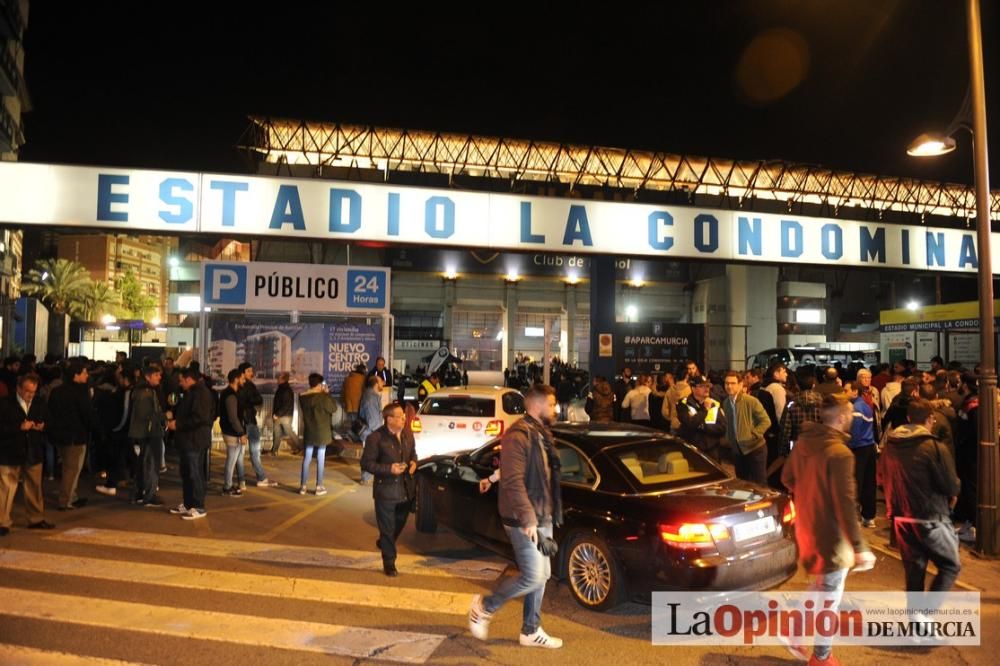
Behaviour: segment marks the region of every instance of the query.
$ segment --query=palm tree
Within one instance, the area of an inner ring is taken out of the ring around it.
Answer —
[[[78,316],[83,308],[82,296],[91,281],[89,273],[83,265],[74,261],[63,259],[42,259],[36,262],[36,267],[28,271],[22,284],[22,292],[27,295],[39,297],[56,314]]]
[[[85,290],[81,295],[82,308],[80,312],[82,320],[90,322],[97,322],[100,315],[105,314],[116,314],[120,304],[119,294],[111,288],[107,282],[90,280]]]

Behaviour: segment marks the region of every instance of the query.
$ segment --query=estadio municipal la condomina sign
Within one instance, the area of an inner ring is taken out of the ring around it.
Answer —
[[[670,258],[870,266],[974,273],[978,269],[975,231],[700,208],[538,197],[324,180],[15,163],[0,163],[0,223],[99,228],[110,232],[182,234],[201,233],[353,241],[375,241],[528,251],[581,252]],[[993,273],[1000,273],[1000,253],[993,253]]]

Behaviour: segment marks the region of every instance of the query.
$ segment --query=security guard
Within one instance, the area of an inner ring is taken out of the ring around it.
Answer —
[[[439,376],[436,372],[431,374],[429,378],[424,379],[419,386],[417,395],[418,401],[422,401],[431,394],[440,389],[440,380]]]
[[[688,383],[691,388],[691,394],[679,401],[677,407],[677,415],[680,422],[679,437],[694,445],[701,451],[717,462],[721,461],[719,446],[721,438],[726,434],[727,427],[724,414],[719,403],[710,397],[711,383],[706,377],[698,375],[688,379]]]

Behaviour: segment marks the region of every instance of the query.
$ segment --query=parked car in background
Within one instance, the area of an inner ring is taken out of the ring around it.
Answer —
[[[453,452],[473,449],[490,439],[502,435],[510,426],[524,415],[524,398],[517,390],[499,387],[450,387],[440,389],[426,398],[411,423],[416,445],[416,451],[419,458]]]
[[[767,369],[772,363],[780,361],[789,369],[793,371],[800,366],[810,366],[823,367],[832,366],[838,363],[844,368],[854,367],[855,368],[866,367],[879,363],[881,353],[877,350],[853,350],[849,351],[829,349],[820,347],[795,347],[793,348],[777,348],[765,350],[748,358],[746,365],[747,369]]]
[[[649,428],[614,424],[557,424],[552,429],[561,466],[564,524],[554,532],[560,549],[553,561],[553,574],[567,583],[575,600],[583,607],[604,611],[628,599],[660,590],[716,590],[763,589],[780,584],[796,572],[797,552],[793,529],[795,510],[791,499],[783,493],[733,478],[726,471],[686,442]],[[470,452],[426,458],[419,463],[416,526],[419,531],[432,532],[442,523],[479,544],[514,559],[497,510],[497,486],[481,495],[478,482],[499,467],[502,446],[497,438]]]

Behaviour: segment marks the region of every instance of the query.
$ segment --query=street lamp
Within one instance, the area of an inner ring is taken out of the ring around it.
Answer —
[[[1000,502],[997,469],[998,458],[997,385],[995,350],[993,284],[991,253],[991,232],[984,74],[980,9],[979,0],[967,0],[967,28],[970,64],[970,93],[958,115],[944,135],[923,135],[911,144],[907,152],[912,155],[923,156],[943,154],[955,149],[954,133],[959,129],[969,129],[973,137],[977,227],[978,265],[978,292],[980,307],[980,359],[978,423],[978,474],[977,549],[985,555],[994,556],[1000,554],[997,525],[998,506]],[[971,114],[972,126],[965,124]]]

